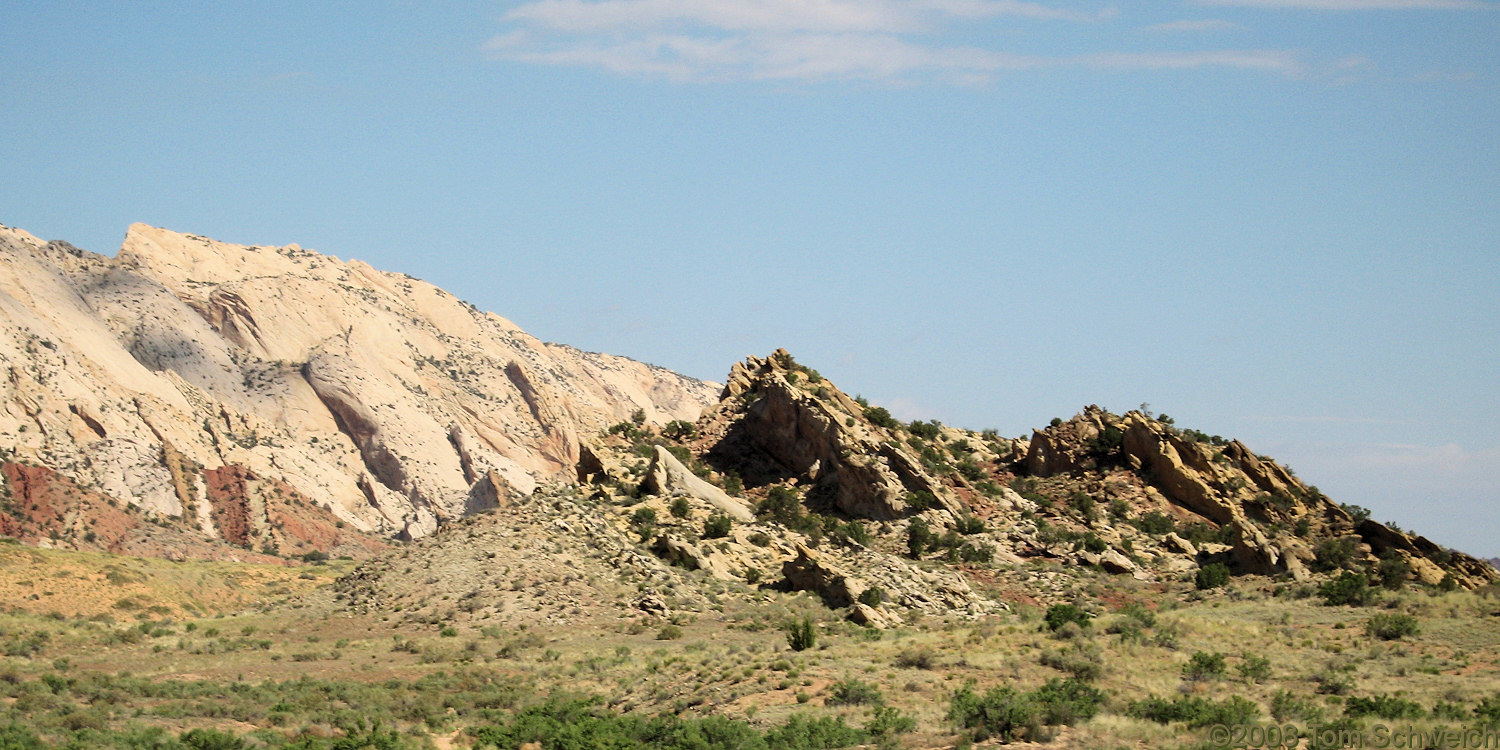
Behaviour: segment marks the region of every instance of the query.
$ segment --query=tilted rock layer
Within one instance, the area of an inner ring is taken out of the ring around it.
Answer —
[[[571,476],[579,456],[579,437],[641,409],[652,423],[696,419],[719,388],[635,361],[541,342],[503,318],[476,309],[428,283],[300,249],[233,245],[137,224],[130,227],[118,256],[109,258],[0,226],[0,461],[46,468],[143,516],[241,546],[320,546],[333,528],[412,538],[430,533],[439,523],[532,491],[538,483]],[[88,515],[60,510],[46,534],[62,546],[86,546]],[[310,519],[302,524],[277,516],[278,498],[291,497]],[[6,484],[3,511],[12,512],[16,488]]]

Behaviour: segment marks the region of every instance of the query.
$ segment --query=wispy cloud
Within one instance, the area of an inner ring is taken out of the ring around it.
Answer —
[[[1191,33],[1224,31],[1240,29],[1240,25],[1221,19],[1194,19],[1192,20],[1181,20],[1157,24],[1145,27],[1146,31],[1166,33]]]
[[[810,81],[857,80],[899,83],[925,80],[964,84],[983,83],[1000,72],[1053,68],[1108,70],[1178,70],[1209,67],[1232,68],[1295,75],[1302,69],[1294,54],[1277,50],[1230,50],[1049,55],[1024,54],[988,47],[957,45],[947,41],[945,32],[961,24],[994,19],[1045,23],[1090,24],[1108,21],[1117,14],[1111,6],[1087,12],[1018,0],[539,0],[516,7],[505,16],[512,28],[486,43],[486,50],[496,58],[546,65],[595,67],[622,74],[698,82],[753,80]]]
[[[1500,9],[1500,5],[1484,0],[1197,0],[1201,5],[1346,11],[1371,10],[1489,10]]]

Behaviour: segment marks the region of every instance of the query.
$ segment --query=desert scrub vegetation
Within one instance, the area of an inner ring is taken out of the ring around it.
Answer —
[[[869,732],[849,725],[840,717],[807,718],[795,714],[783,724],[763,732],[744,721],[715,716],[700,718],[685,718],[670,714],[650,717],[616,713],[600,708],[597,700],[575,700],[555,699],[520,711],[507,721],[469,731],[478,746],[519,747],[526,743],[536,743],[547,748],[610,748],[614,750],[699,750],[703,748],[727,748],[735,750],[806,750],[847,747],[865,742],[870,736]]]
[[[1022,692],[1010,686],[995,687],[981,694],[968,685],[955,692],[950,703],[949,718],[962,728],[969,730],[974,741],[983,741],[993,737],[1005,742],[1021,739],[1046,742],[1051,736],[1044,732],[1045,727],[1067,725],[1091,718],[1098,713],[1107,698],[1103,692],[1077,680],[1054,679],[1034,691]]]
[[[1366,631],[1369,636],[1384,640],[1397,640],[1418,635],[1420,631],[1418,621],[1414,616],[1401,613],[1380,613],[1373,616],[1367,621]]]

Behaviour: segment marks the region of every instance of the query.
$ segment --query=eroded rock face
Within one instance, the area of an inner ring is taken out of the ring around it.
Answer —
[[[811,375],[798,369],[784,349],[764,359],[752,357],[734,366],[714,414],[708,420],[704,432],[716,441],[709,450],[709,458],[734,467],[763,465],[765,474],[793,480],[830,491],[839,509],[852,516],[884,520],[898,518],[907,512],[905,496],[922,491],[933,496],[940,507],[962,513],[962,505],[886,431],[868,422],[860,405],[826,381],[812,382]]]
[[[1367,563],[1374,563],[1380,555],[1399,555],[1410,565],[1414,577],[1432,583],[1451,573],[1462,586],[1479,586],[1493,578],[1482,564],[1466,555],[1446,552],[1422,537],[1412,537],[1369,520],[1356,525],[1348,513],[1275,462],[1257,455],[1238,441],[1203,442],[1134,410],[1120,417],[1091,406],[1073,419],[1035,432],[1023,464],[1030,473],[1043,477],[1119,467],[1137,473],[1166,501],[1227,530],[1226,558],[1239,573],[1288,574],[1299,581],[1308,578],[1316,540],[1357,534]],[[1169,551],[1189,557],[1201,551],[1180,537],[1169,534],[1163,542]]]
[[[866,583],[835,566],[816,551],[799,543],[796,548],[796,557],[783,563],[782,573],[791,588],[816,593],[830,608],[841,608],[855,604],[868,587]]]
[[[581,436],[643,409],[651,423],[696,419],[719,388],[630,360],[539,342],[499,316],[478,311],[430,284],[298,248],[239,246],[134,224],[114,259],[0,226],[0,456],[50,468],[102,493],[214,538],[241,535],[231,518],[184,501],[205,492],[209,472],[232,466],[310,497],[348,527],[380,535],[422,536],[444,521],[529,493],[541,482],[572,478]]]
[[[645,491],[660,495],[670,495],[679,492],[709,505],[737,521],[750,522],[756,518],[745,505],[722,490],[695,475],[662,446],[658,445],[654,447],[652,460],[641,486]]]

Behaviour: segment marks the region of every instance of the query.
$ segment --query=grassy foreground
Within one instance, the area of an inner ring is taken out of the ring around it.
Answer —
[[[390,614],[350,615],[326,586],[351,564],[264,566],[147,560],[4,546],[0,551],[0,602],[0,747],[303,748],[591,747],[788,748],[866,746],[927,748],[1028,741],[1058,747],[1223,747],[1212,725],[1296,726],[1374,732],[1379,726],[1424,729],[1494,728],[1500,721],[1500,604],[1489,591],[1383,590],[1366,606],[1328,605],[1312,585],[1245,577],[1205,593],[1188,582],[1163,586],[1083,569],[1028,565],[999,570],[996,586],[1041,580],[1072,604],[1049,607],[1016,604],[1011,612],[977,620],[918,618],[890,631],[872,631],[841,621],[805,594],[774,593],[674,622],[581,615],[575,622],[509,626],[482,623],[414,625]],[[780,623],[812,621],[812,647],[794,651]]]

